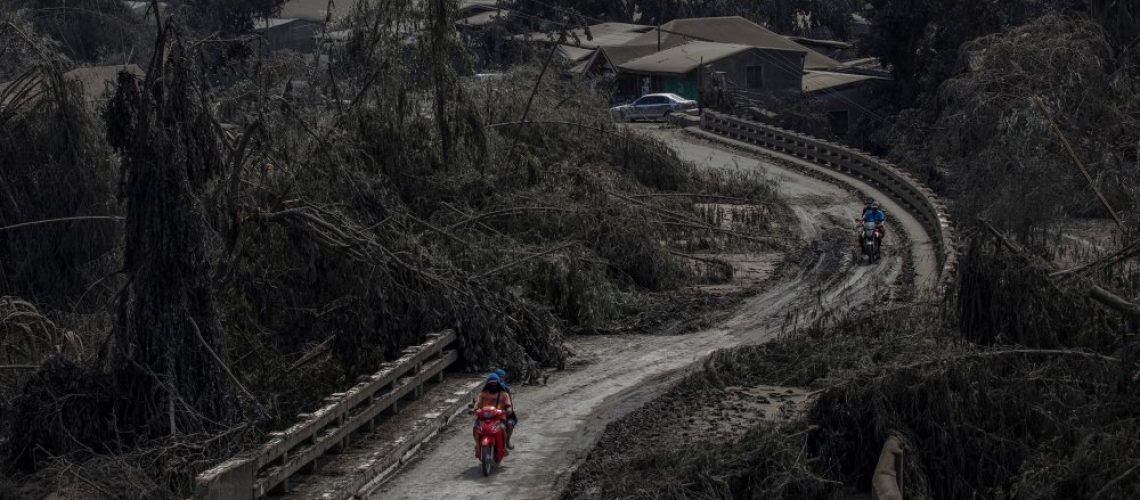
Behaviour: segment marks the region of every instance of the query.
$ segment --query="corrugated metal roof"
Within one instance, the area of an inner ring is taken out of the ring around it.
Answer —
[[[802,79],[803,93],[810,94],[824,91],[835,90],[842,87],[858,84],[873,80],[886,81],[887,78],[866,75],[839,73],[820,71],[807,71]]]
[[[688,43],[646,56],[640,57],[619,65],[620,70],[637,73],[683,75],[695,70],[699,67],[702,61],[706,64],[743,52],[758,49],[748,45],[697,41]]]
[[[833,40],[815,39],[797,36],[787,36],[784,37],[796,43],[810,47],[811,46],[816,46],[827,47],[831,49],[847,50],[854,47],[851,43],[841,41]]]
[[[559,52],[564,58],[572,62],[579,62],[589,58],[594,54],[594,49],[581,48],[563,44],[559,46]]]
[[[624,45],[608,47],[603,47],[599,49],[610,63],[616,67],[632,60],[652,54],[658,51],[655,44],[653,45]]]
[[[461,19],[455,23],[459,25],[472,26],[483,26],[488,25],[498,20],[504,19],[509,15],[510,11],[506,9],[500,10],[491,10],[477,13]]]
[[[625,45],[652,27],[647,26],[623,23],[603,23],[589,26],[589,37],[584,28],[570,31],[571,36],[567,36],[566,44],[593,49],[604,47]],[[558,34],[539,32],[514,36],[516,40],[543,42],[558,42]]]
[[[463,0],[459,2],[458,10],[462,11],[477,7],[494,8],[500,5],[500,0]]]
[[[739,16],[680,19],[663,24],[660,36],[662,48],[672,48],[693,40],[737,44],[776,49],[793,50],[806,53],[805,67],[811,69],[832,69],[839,66],[839,62],[792,41],[781,35]],[[657,44],[658,36],[656,30],[652,30],[630,41],[631,45]]]
[[[270,29],[289,24],[296,23],[313,23],[313,21],[295,18],[269,18],[267,19],[255,21],[255,31]]]
[[[576,74],[581,74],[585,73],[588,69],[591,63],[591,59],[587,59],[572,67],[568,72]]]

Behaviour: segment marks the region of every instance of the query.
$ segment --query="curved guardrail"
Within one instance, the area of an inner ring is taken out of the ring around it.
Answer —
[[[839,144],[814,138],[803,134],[707,110],[701,116],[701,129],[733,139],[800,158],[819,166],[860,179],[885,192],[917,218],[937,244],[940,269],[938,284],[939,290],[944,290],[954,278],[959,258],[956,235],[945,204],[929,189],[907,172],[888,162],[864,152]]]
[[[417,399],[423,395],[424,384],[431,380],[442,381],[444,369],[459,360],[458,351],[445,348],[457,341],[456,332],[450,330],[429,335],[425,343],[405,349],[399,359],[384,364],[381,370],[368,376],[349,390],[326,398],[324,406],[313,412],[300,415],[299,422],[284,431],[272,433],[272,438],[255,451],[232,458],[197,476],[194,497],[211,500],[243,500],[260,498],[278,489],[287,490],[290,477],[312,467],[317,459],[328,452],[347,447],[356,431],[374,425],[379,418],[397,411],[401,399]]]

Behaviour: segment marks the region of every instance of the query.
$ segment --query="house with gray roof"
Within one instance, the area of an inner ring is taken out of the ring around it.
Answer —
[[[703,79],[715,75],[730,82],[739,89],[776,95],[795,95],[801,92],[804,61],[807,55],[806,51],[782,48],[764,48],[747,45],[715,42],[693,41],[664,50],[628,60],[617,65],[617,92],[627,98],[651,92],[669,92],[691,99],[699,99]]]

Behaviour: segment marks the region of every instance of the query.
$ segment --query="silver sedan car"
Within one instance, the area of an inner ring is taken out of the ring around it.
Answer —
[[[611,108],[611,114],[620,121],[631,121],[641,119],[662,119],[672,113],[682,112],[698,108],[695,100],[689,100],[673,93],[656,93],[644,95],[632,103]]]

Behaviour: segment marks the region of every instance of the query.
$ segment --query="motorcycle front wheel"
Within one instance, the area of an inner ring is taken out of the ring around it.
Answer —
[[[485,477],[490,475],[494,462],[494,446],[490,445],[486,445],[482,447],[481,457],[482,467],[482,472]]]

